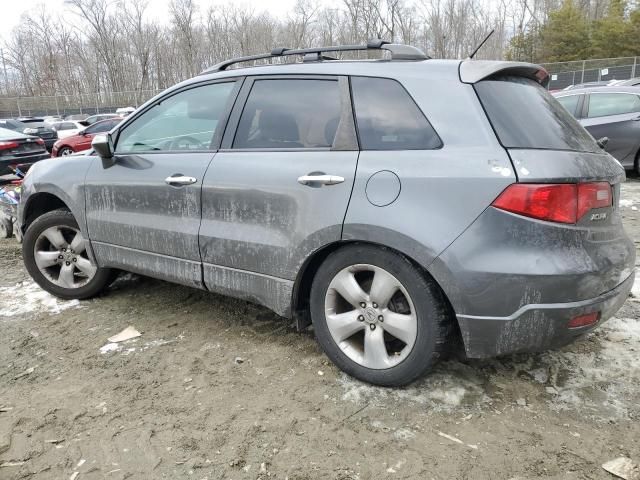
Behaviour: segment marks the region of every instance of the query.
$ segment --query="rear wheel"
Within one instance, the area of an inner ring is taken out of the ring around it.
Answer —
[[[58,156],[67,156],[72,154],[75,152],[69,147],[63,147],[59,149],[57,153]]]
[[[86,240],[83,236],[73,215],[65,210],[55,210],[39,217],[30,224],[24,236],[23,243],[23,256],[26,268],[36,283],[53,295],[66,299],[84,299],[94,296],[110,283],[112,278],[110,269],[104,268],[99,268],[92,263],[88,256]]]
[[[353,245],[342,249],[329,256],[319,269],[313,282],[311,294],[311,314],[317,338],[324,351],[337,366],[347,373],[363,381],[384,386],[399,386],[408,384],[428,371],[442,352],[451,324],[444,307],[444,301],[438,287],[428,279],[407,259],[386,249],[365,245]]]

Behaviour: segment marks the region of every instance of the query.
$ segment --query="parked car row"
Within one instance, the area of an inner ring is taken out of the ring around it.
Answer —
[[[633,169],[640,173],[640,88],[634,86],[616,85],[614,86],[602,86],[567,90],[554,93],[556,98],[591,134],[595,139],[599,139],[605,150],[613,156],[627,169]]]
[[[117,125],[124,117],[114,114],[98,114],[81,121],[77,120],[64,120],[53,117],[34,118],[24,117],[17,119],[0,119],[0,175],[5,175],[11,172],[9,166],[18,163],[34,163],[44,158],[70,155],[90,149],[92,140],[96,134],[107,132]]]
[[[581,83],[573,85],[570,85],[561,90],[562,91],[574,90],[578,89],[587,88],[592,88],[610,86],[640,86],[640,77],[637,77],[626,80],[616,80],[589,82]]]
[[[13,129],[4,128],[0,128],[0,176],[8,174],[12,172],[9,166],[17,164],[32,163],[48,158],[50,156],[46,149],[44,140],[34,135],[30,135],[22,133]]]

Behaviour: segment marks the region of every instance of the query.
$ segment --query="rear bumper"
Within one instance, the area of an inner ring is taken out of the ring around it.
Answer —
[[[16,164],[31,164],[36,162],[42,160],[50,158],[50,153],[40,153],[31,156],[19,157],[21,158],[0,159],[0,175],[5,175],[13,172],[7,167]]]
[[[634,282],[635,273],[632,273],[626,280],[612,290],[595,298],[576,302],[548,304],[533,304],[524,306],[509,317],[482,317],[467,315],[457,315],[465,346],[467,356],[471,358],[495,357],[503,354],[521,352],[531,352],[560,347],[569,343],[578,337],[592,330],[613,316],[627,299]],[[571,329],[567,327],[569,320],[577,316],[600,311],[600,319],[597,323],[584,327]]]

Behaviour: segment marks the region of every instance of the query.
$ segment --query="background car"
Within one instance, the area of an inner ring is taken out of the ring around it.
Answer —
[[[68,120],[83,121],[89,117],[89,115],[80,113],[81,114],[70,114],[65,116],[63,120]]]
[[[626,80],[621,80],[613,82],[609,85],[622,86],[640,86],[640,78],[636,77],[637,78],[633,78]]]
[[[25,134],[4,128],[0,128],[0,175],[5,175],[11,173],[9,165],[16,164],[33,163],[50,157],[49,156],[43,140],[35,136]]]
[[[114,118],[121,118],[120,114],[114,113],[106,113],[102,114],[98,114],[87,117],[86,119],[82,121],[82,124],[89,126],[99,121]]]
[[[60,120],[52,122],[48,124],[57,131],[58,139],[62,139],[66,138],[70,136],[77,135],[80,131],[85,129],[86,127],[77,121],[67,120]]]
[[[630,169],[640,170],[638,163],[640,156],[640,88],[635,87],[607,86],[594,88],[585,88],[575,91],[565,91],[555,94],[556,99],[597,139],[608,138],[605,150],[616,158],[625,168]]]
[[[116,109],[116,114],[121,115],[119,116],[125,117],[129,115],[135,111],[135,108],[133,107],[124,107]]]
[[[117,125],[122,120],[121,116],[97,122],[85,128],[74,135],[60,139],[53,145],[52,154],[53,157],[70,155],[77,152],[91,148],[91,143],[95,135],[99,133],[103,133],[107,132]]]
[[[18,120],[25,125],[25,129],[21,132],[28,135],[34,135],[43,139],[47,150],[51,150],[58,138],[57,133],[49,124],[45,122],[43,118],[29,117],[18,118]]]
[[[610,81],[601,81],[597,82],[589,82],[566,86],[562,91],[565,91],[579,89],[588,88],[605,87],[609,85]]]
[[[3,128],[11,130],[22,133],[28,127],[20,121],[13,119],[0,119],[0,128]]]

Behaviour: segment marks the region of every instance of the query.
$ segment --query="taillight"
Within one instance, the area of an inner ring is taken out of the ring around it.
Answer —
[[[611,186],[605,182],[597,182],[595,183],[565,184],[513,184],[506,188],[492,204],[494,207],[514,213],[542,220],[571,224],[576,224],[590,209],[609,207],[612,203]]]
[[[578,184],[578,197],[577,218],[578,220],[583,217],[590,209],[611,207],[612,203],[612,195],[610,183],[605,182],[599,182],[597,183],[584,183]]]
[[[41,145],[45,145],[45,143],[43,139],[41,138],[37,138],[36,141],[37,144]]]
[[[0,141],[0,150],[7,150],[16,148],[20,145],[16,142],[12,141]]]

